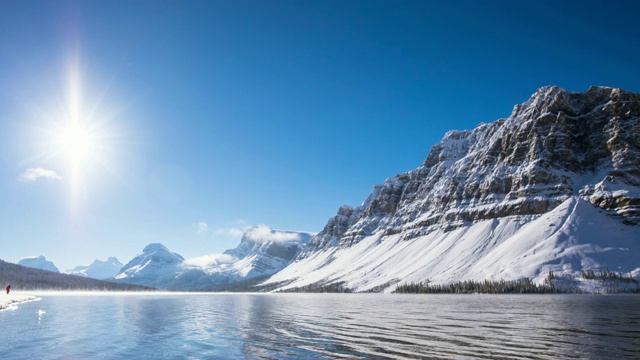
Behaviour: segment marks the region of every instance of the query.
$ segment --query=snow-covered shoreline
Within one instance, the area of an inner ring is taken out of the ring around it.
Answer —
[[[0,296],[0,311],[11,309],[15,309],[18,304],[26,302],[38,300],[37,296],[28,295],[10,294]]]

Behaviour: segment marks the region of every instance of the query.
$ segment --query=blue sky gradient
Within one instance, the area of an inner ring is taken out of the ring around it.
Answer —
[[[508,116],[514,105],[523,102],[542,85],[558,85],[570,91],[585,91],[590,85],[606,85],[640,93],[640,30],[637,25],[640,3],[633,1],[298,1],[21,1],[0,3],[0,239],[0,258],[15,262],[26,256],[43,254],[62,269],[114,256],[126,263],[148,243],[159,242],[188,258],[234,248],[246,226],[264,224],[283,230],[320,231],[342,203],[355,206],[364,200],[376,183],[419,166],[446,131],[467,129]],[[82,120],[95,125],[99,149],[84,165],[77,184],[73,185],[68,156],[57,154],[50,140],[67,120],[70,67],[79,73]],[[55,173],[27,179],[24,172],[38,168]]]

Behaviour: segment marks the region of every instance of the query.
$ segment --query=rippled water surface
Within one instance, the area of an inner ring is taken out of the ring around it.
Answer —
[[[17,310],[0,312],[0,342],[4,359],[211,359],[394,358],[497,359],[504,358],[545,359],[640,359],[640,296],[540,295],[504,295],[500,296],[476,295],[293,294],[166,294],[144,295],[58,295],[44,294],[41,301],[22,304]]]

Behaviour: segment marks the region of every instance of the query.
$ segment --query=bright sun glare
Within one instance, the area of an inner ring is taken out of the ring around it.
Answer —
[[[105,170],[112,174],[111,163],[108,158],[110,154],[110,146],[105,142],[109,133],[107,125],[110,121],[110,116],[100,111],[105,109],[102,97],[98,97],[96,102],[87,92],[83,85],[80,62],[78,56],[72,58],[68,65],[66,76],[66,81],[62,101],[53,105],[52,110],[45,114],[49,123],[42,127],[45,138],[42,144],[46,146],[46,150],[41,154],[43,159],[50,159],[55,161],[52,166],[62,179],[70,185],[72,203],[77,204],[88,194],[90,183],[101,178]]]
[[[65,157],[71,161],[72,165],[78,166],[95,156],[98,147],[97,138],[90,128],[76,121],[71,121],[67,126],[59,131],[56,141],[60,151]]]

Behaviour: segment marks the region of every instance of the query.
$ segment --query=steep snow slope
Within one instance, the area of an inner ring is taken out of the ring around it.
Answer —
[[[87,266],[78,266],[72,269],[66,271],[66,273],[79,276],[83,276],[98,279],[104,279],[112,277],[120,273],[120,271],[123,265],[116,257],[110,257],[106,260],[95,260],[91,265]]]
[[[61,271],[57,268],[52,261],[48,261],[45,257],[41,255],[41,256],[26,257],[18,262],[19,265],[42,270],[45,270],[58,273]]]
[[[639,271],[640,243],[636,227],[625,225],[579,197],[572,197],[543,216],[514,216],[482,221],[450,231],[440,229],[416,238],[405,240],[398,234],[389,236],[377,235],[367,237],[351,247],[333,247],[318,251],[295,262],[269,279],[269,283],[287,282],[283,289],[318,283],[345,282],[345,286],[361,292],[379,286],[388,287],[398,282],[416,282],[429,280],[435,283],[449,283],[463,280],[512,279],[528,277],[540,283],[549,271],[560,273],[572,273],[584,268],[623,271]]]
[[[635,249],[640,237],[637,225],[640,217],[640,95],[605,87],[593,87],[584,93],[570,93],[558,87],[540,88],[527,102],[515,107],[510,117],[490,124],[481,124],[473,131],[451,131],[432,148],[424,163],[418,169],[398,175],[375,187],[371,195],[357,208],[343,206],[319,234],[315,236],[294,263],[268,280],[268,284],[281,283],[285,287],[345,282],[347,286],[362,290],[396,282],[429,280],[439,283],[468,279],[510,279],[526,276],[539,280],[550,270],[573,272],[584,269],[606,268],[627,271],[640,268],[640,259],[633,251],[610,249]]]

